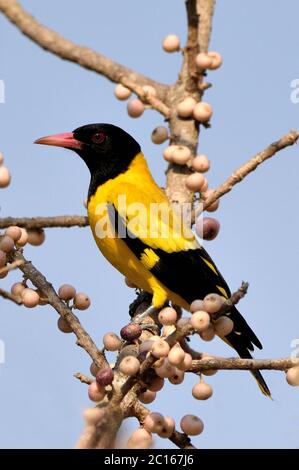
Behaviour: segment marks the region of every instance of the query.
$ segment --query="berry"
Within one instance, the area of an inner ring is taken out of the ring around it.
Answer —
[[[201,70],[209,69],[212,64],[213,60],[214,59],[207,54],[207,53],[202,52],[198,54],[197,55],[195,59],[196,64],[199,68]]]
[[[45,240],[45,231],[42,229],[36,229],[32,230],[28,230],[28,243],[32,245],[33,246],[38,246],[42,245]]]
[[[5,266],[7,261],[6,257],[6,253],[4,251],[0,250],[0,268],[4,267]]]
[[[158,317],[159,322],[163,325],[174,325],[177,319],[177,313],[175,309],[171,307],[165,307],[159,312]]]
[[[212,324],[210,324],[204,331],[200,333],[201,338],[205,341],[209,341],[208,342],[213,340],[215,336],[215,332],[214,328]]]
[[[11,288],[11,293],[16,296],[21,296],[22,292],[24,291],[25,287],[23,283],[17,282],[19,283],[14,283]]]
[[[155,341],[152,347],[151,352],[154,357],[159,358],[166,357],[168,354],[170,350],[170,348],[168,344],[165,340],[161,339],[157,340],[159,341]]]
[[[60,317],[59,317],[57,324],[59,330],[64,333],[72,333],[73,331],[71,327],[67,321],[64,318]]]
[[[212,240],[216,238],[219,232],[220,228],[220,224],[218,220],[214,218],[208,217],[204,217],[203,219],[199,219],[199,220],[196,224],[196,233],[202,238],[206,240]]]
[[[171,417],[165,417],[164,419],[164,423],[162,426],[162,428],[156,433],[162,438],[169,438],[173,433],[175,429],[175,422],[173,418]]]
[[[123,340],[130,342],[135,340],[139,338],[141,336],[142,330],[141,325],[132,323],[125,326],[121,329],[120,334]]]
[[[163,387],[165,382],[163,378],[157,377],[155,378],[154,378],[148,386],[148,390],[155,392],[156,392],[160,391]]]
[[[22,233],[21,229],[19,227],[15,226],[9,226],[5,231],[5,235],[6,235],[12,238],[14,241],[15,242],[21,237]]]
[[[234,324],[232,320],[229,318],[225,316],[221,316],[214,324],[215,332],[220,336],[225,336],[232,332],[234,328]]]
[[[84,293],[76,293],[74,300],[74,307],[79,310],[84,310],[88,309],[91,303],[90,298]]]
[[[67,284],[64,284],[59,288],[58,293],[59,297],[63,300],[68,301],[74,298],[76,294],[76,292],[75,288],[71,285]]]
[[[190,312],[194,313],[196,311],[203,310],[203,300],[197,299],[193,301],[190,306]]]
[[[196,416],[192,415],[185,415],[181,420],[180,424],[182,431],[188,435],[193,436],[195,436],[201,434],[204,428],[204,424],[201,419]]]
[[[193,112],[193,110],[196,104],[196,100],[195,99],[191,97],[188,97],[186,98],[178,104],[177,108],[177,112],[180,117],[186,118],[191,116]]]
[[[213,390],[211,386],[203,381],[200,381],[199,383],[195,385],[192,389],[192,394],[195,399],[201,400],[205,400],[211,397],[213,393]]]
[[[203,189],[207,184],[207,179],[201,173],[195,172],[191,174],[186,178],[186,187],[192,191],[203,191]]]
[[[211,314],[218,312],[223,304],[224,300],[224,298],[220,296],[221,295],[214,293],[212,293],[205,296],[203,303],[203,309],[207,312]]]
[[[173,161],[173,155],[174,151],[177,147],[177,145],[171,145],[167,147],[166,147],[163,152],[163,156],[166,161],[171,162]]]
[[[103,343],[107,351],[116,351],[120,349],[122,342],[121,344],[121,339],[114,333],[112,332],[108,332],[110,333],[106,333],[103,338]]]
[[[190,321],[193,328],[198,332],[202,332],[207,330],[210,324],[210,315],[205,311],[196,311],[198,312],[194,312],[192,316]]]
[[[182,363],[184,359],[185,355],[185,353],[179,344],[176,344],[171,348],[169,353],[168,356],[169,363],[175,366],[176,366]]]
[[[25,288],[21,293],[21,296],[23,304],[28,308],[32,308],[36,307],[39,303],[39,296],[35,290],[29,288]]]
[[[184,359],[181,364],[180,364],[176,367],[180,370],[185,371],[190,369],[192,365],[192,357],[189,353],[185,353]]]
[[[90,400],[94,402],[98,402],[102,401],[105,396],[106,392],[104,387],[100,387],[97,383],[96,381],[95,381],[91,383],[88,388],[88,395]]]
[[[28,234],[26,230],[27,229],[21,228],[21,232],[22,232],[21,236],[17,241],[16,245],[20,247],[22,247],[26,245],[28,241]]]
[[[136,357],[134,356],[129,355],[127,356],[121,360],[119,367],[119,369],[123,374],[127,375],[132,376],[138,373],[140,368],[140,363]]]
[[[197,121],[202,122],[206,122],[210,120],[212,116],[213,112],[212,108],[209,103],[205,102],[200,102],[195,105],[195,106],[193,110],[193,116]]]
[[[192,166],[194,170],[198,172],[203,173],[208,171],[210,167],[210,162],[207,156],[202,154],[198,155],[192,160]]]
[[[172,155],[172,161],[177,164],[179,165],[183,165],[187,163],[190,160],[191,156],[191,152],[189,148],[185,146],[179,145],[173,150]]]
[[[93,361],[90,366],[90,372],[95,378],[96,376],[99,371],[99,368]]]
[[[150,412],[146,417],[144,421],[144,427],[147,431],[152,433],[156,433],[160,432],[160,431],[165,424],[164,418],[163,415],[157,412]]]
[[[131,90],[121,84],[119,84],[115,87],[114,91],[115,97],[120,100],[124,100],[128,99],[131,95],[132,94]]]
[[[178,51],[180,48],[180,40],[178,36],[174,34],[168,34],[164,39],[162,44],[164,51],[170,53]]]
[[[169,382],[175,385],[181,384],[184,380],[184,371],[182,371],[175,367],[174,373],[168,378]]]
[[[0,168],[0,188],[4,188],[8,187],[11,181],[11,176],[9,171],[6,167],[2,166]]]
[[[165,142],[169,137],[168,130],[166,127],[162,126],[158,126],[153,130],[151,135],[151,139],[154,144],[161,144]]]
[[[286,379],[289,385],[294,386],[299,386],[299,365],[289,368],[286,374]]]
[[[7,253],[11,252],[14,248],[14,241],[10,236],[6,235],[5,235],[1,238],[0,243],[0,250],[3,252]]]
[[[208,67],[210,70],[214,70],[219,68],[222,64],[222,58],[220,54],[217,52],[213,51],[208,53],[208,58],[209,56],[212,60],[212,64]]]
[[[96,377],[96,381],[98,385],[104,387],[111,384],[113,382],[114,374],[113,370],[109,367],[107,367],[97,372]]]
[[[145,404],[149,404],[153,402],[155,400],[156,396],[156,392],[150,391],[151,390],[146,390],[146,391],[140,394],[138,398],[140,399],[138,400]]]
[[[127,110],[130,117],[135,118],[136,118],[140,117],[143,113],[145,109],[144,104],[138,99],[134,99],[130,101],[129,101],[127,106]]]
[[[159,377],[164,378],[168,378],[172,377],[175,373],[175,367],[169,363],[170,362],[166,359],[164,359],[162,363],[162,364],[155,368],[156,373]]]

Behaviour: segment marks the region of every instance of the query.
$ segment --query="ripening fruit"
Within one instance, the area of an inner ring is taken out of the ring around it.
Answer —
[[[113,369],[112,371],[111,367],[107,367],[97,372],[96,377],[96,381],[98,385],[104,387],[111,384],[113,382],[114,374]]]
[[[192,415],[185,415],[181,420],[180,424],[182,431],[188,435],[193,436],[195,436],[201,434],[204,428],[204,424],[201,419],[196,416]]]
[[[67,321],[62,317],[59,317],[57,324],[59,330],[64,333],[69,334],[67,333],[72,333],[73,331],[71,327]]]
[[[286,379],[289,385],[294,386],[299,386],[299,365],[289,368],[286,374]]]
[[[165,307],[159,312],[158,317],[159,322],[164,326],[171,325],[175,324],[175,323],[177,319],[177,313],[175,309],[171,307]]]
[[[191,190],[192,191],[203,191],[207,184],[207,180],[205,176],[204,177],[201,173],[195,172],[194,172],[187,177],[185,181],[187,188]]]
[[[200,310],[203,310],[203,300],[197,299],[193,301],[190,306],[190,312],[193,313]]]
[[[150,384],[148,384],[148,390],[155,392],[156,392],[160,391],[163,387],[165,382],[163,378],[157,377],[155,377],[155,378],[151,380]]]
[[[158,126],[153,130],[151,135],[151,139],[154,144],[159,144],[157,145],[164,143],[169,137],[168,129],[166,127],[162,126]]]
[[[170,348],[168,344],[165,340],[161,339],[157,340],[159,341],[155,341],[152,347],[151,352],[154,357],[159,358],[166,357],[168,354],[170,350]]]
[[[4,267],[5,266],[7,261],[6,257],[6,253],[4,251],[0,250],[0,268]]]
[[[151,434],[145,429],[144,428],[140,428],[138,429],[132,433],[127,443],[127,448],[130,449],[145,449],[149,448],[152,444],[153,442]]]
[[[90,370],[91,376],[92,374],[95,378],[100,369],[99,368],[93,361],[90,366]]]
[[[136,98],[128,102],[127,109],[127,111],[130,117],[135,118],[136,118],[140,117],[143,113],[145,109],[144,105],[140,100]]]
[[[220,336],[225,336],[232,332],[234,327],[234,325],[233,321],[229,318],[225,316],[221,316],[214,324],[215,332]]]
[[[194,312],[192,316],[190,321],[193,328],[197,331],[202,333],[202,332],[207,330],[210,325],[210,315],[205,311],[196,311],[198,312]]]
[[[5,235],[6,235],[12,238],[14,241],[15,242],[21,237],[22,233],[20,228],[16,226],[9,226],[5,231]]]
[[[181,370],[176,367],[175,368],[174,373],[168,378],[169,382],[175,385],[177,385],[181,384],[184,380],[184,371]]]
[[[208,53],[208,55],[212,60],[212,64],[208,67],[210,70],[214,70],[219,68],[222,64],[222,59],[221,55],[218,52],[212,51]]]
[[[132,93],[130,89],[126,87],[121,84],[119,84],[115,87],[114,91],[115,97],[120,100],[124,100],[128,99],[131,95]]]
[[[17,282],[19,283],[14,283],[11,287],[11,293],[16,296],[21,296],[22,292],[24,291],[25,287],[23,283]]]
[[[216,238],[219,232],[220,228],[220,224],[218,220],[214,218],[208,217],[204,217],[203,220],[199,219],[198,223],[196,223],[196,233],[202,238],[206,240],[212,240]]]
[[[138,397],[139,401],[140,401],[145,404],[149,404],[153,402],[155,400],[156,396],[156,392],[155,392],[148,390],[144,391],[146,392],[141,393]]]
[[[189,148],[185,146],[179,145],[173,150],[172,155],[172,161],[177,164],[179,165],[183,165],[187,163],[191,157],[191,152]]]
[[[144,428],[149,432],[153,433],[157,433],[161,430],[165,423],[164,420],[164,416],[161,414],[157,412],[150,412],[146,417],[144,421]]]
[[[94,402],[98,402],[102,401],[105,396],[106,392],[105,393],[105,388],[98,385],[96,381],[95,381],[91,383],[88,388],[88,395],[90,400]]]
[[[122,343],[120,338],[114,333],[112,332],[108,332],[110,333],[106,333],[103,338],[103,343],[105,347],[106,350],[111,351],[116,351],[120,349]]]
[[[166,416],[168,417],[164,417],[164,423],[162,426],[162,428],[156,433],[162,438],[169,438],[173,433],[175,429],[175,423],[174,418]]]
[[[180,40],[178,36],[174,34],[170,34],[166,36],[163,41],[162,46],[165,52],[171,53],[174,52],[179,51],[180,47]]]
[[[214,59],[207,54],[207,53],[202,52],[198,54],[197,55],[195,59],[196,65],[200,68],[198,69],[204,70],[209,69],[212,64],[213,60]]]
[[[191,116],[193,112],[193,110],[196,104],[196,100],[195,99],[191,97],[187,97],[177,105],[177,114],[181,117],[186,118]]]
[[[32,230],[28,230],[28,243],[32,245],[33,246],[38,246],[42,245],[45,240],[45,231],[42,229],[36,229]]]
[[[193,116],[197,121],[202,122],[206,122],[210,120],[212,116],[213,112],[212,108],[210,104],[206,102],[200,102],[195,105],[195,106],[193,110]]]
[[[5,188],[8,186],[9,186],[11,180],[11,176],[9,171],[8,168],[4,167],[5,166],[0,166],[0,188]]]
[[[22,301],[25,307],[26,306],[28,308],[32,308],[36,307],[39,303],[39,295],[34,290],[29,288],[25,288],[22,292],[21,295]]]
[[[88,309],[91,304],[91,303],[90,299],[87,294],[83,293],[76,293],[74,300],[74,307],[79,310],[84,310]]]
[[[208,342],[213,340],[215,336],[215,330],[212,324],[210,324],[209,327],[199,334],[204,341],[208,341]]]
[[[155,368],[156,373],[159,377],[164,378],[169,378],[174,375],[175,371],[175,367],[169,363],[170,362],[166,359],[164,359],[162,364],[158,367]]]
[[[58,293],[59,297],[63,300],[68,301],[74,298],[76,294],[76,292],[75,288],[71,285],[67,284],[64,284],[59,288]]]
[[[201,155],[197,155],[192,161],[192,166],[194,170],[198,172],[203,173],[208,171],[210,167],[210,162],[207,156],[203,154],[199,154]]]
[[[14,248],[14,241],[10,236],[6,235],[4,235],[2,239],[1,237],[0,244],[0,250],[6,253],[7,253],[11,252]]]
[[[141,336],[142,332],[142,329],[140,325],[132,323],[125,326],[121,329],[120,334],[123,340],[131,342],[137,339]]]
[[[147,96],[155,97],[157,93],[155,88],[153,86],[149,85],[145,85],[141,88],[143,88],[143,90]]]
[[[195,385],[192,389],[192,394],[195,399],[202,400],[206,400],[210,398],[213,394],[213,390],[211,386],[203,381],[202,379],[200,382]]]
[[[192,357],[189,353],[185,353],[185,355],[184,359],[181,364],[180,363],[177,367],[179,370],[186,371],[190,369],[192,365]]]
[[[4,157],[2,153],[0,151],[0,165],[2,165],[4,161]]]
[[[211,314],[218,312],[223,304],[224,300],[224,298],[218,294],[216,293],[211,293],[206,296],[205,297],[203,301],[203,309],[207,312]]]
[[[166,161],[171,162],[173,161],[173,155],[174,151],[177,147],[177,145],[171,145],[167,147],[166,147],[163,152],[163,156]]]
[[[170,350],[168,355],[168,359],[169,363],[175,366],[177,366],[183,362],[185,355],[185,353],[179,344],[175,344]]]
[[[205,209],[208,212],[213,212],[217,210],[219,206],[220,202],[220,200],[218,199],[210,205]],[[213,189],[207,189],[207,191],[205,191],[203,195],[205,200],[216,190]]]
[[[21,247],[25,246],[28,241],[28,234],[26,229],[22,228],[21,227],[21,232],[22,232],[21,236],[17,241],[16,245],[19,247]]]
[[[128,355],[121,360],[119,367],[119,369],[123,374],[131,376],[137,374],[139,371],[140,367],[140,363],[136,357],[134,356]]]

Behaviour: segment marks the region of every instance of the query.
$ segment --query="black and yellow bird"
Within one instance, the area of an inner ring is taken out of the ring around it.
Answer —
[[[70,133],[59,134],[38,139],[35,143],[62,147],[73,150],[83,159],[90,171],[91,177],[88,195],[88,217],[95,240],[100,250],[110,263],[139,288],[152,294],[152,306],[159,309],[169,300],[187,310],[194,299],[201,299],[211,292],[218,292],[227,298],[231,295],[229,287],[206,251],[198,243],[191,229],[179,227],[178,218],[164,193],[155,182],[150,172],[140,146],[134,138],[120,128],[110,124],[93,124],[80,127]],[[241,314],[234,306],[229,315],[234,324],[234,330],[222,339],[234,348],[242,358],[250,358],[255,345],[261,350],[262,345]],[[271,396],[268,387],[259,371],[252,371],[262,392],[267,396]],[[157,206],[162,210],[151,210]]]

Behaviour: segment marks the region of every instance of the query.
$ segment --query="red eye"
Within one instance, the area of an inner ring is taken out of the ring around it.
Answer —
[[[93,143],[98,144],[100,144],[104,142],[106,138],[106,135],[104,133],[100,132],[95,134],[91,137]]]

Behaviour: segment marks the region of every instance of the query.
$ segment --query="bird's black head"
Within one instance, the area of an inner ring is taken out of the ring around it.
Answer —
[[[90,124],[78,128],[70,133],[59,134],[45,137],[39,139],[34,143],[49,145],[58,146],[73,150],[82,158],[90,170],[91,176],[91,181],[89,191],[89,197],[93,194],[98,186],[126,171],[134,158],[140,151],[140,146],[133,137],[120,128],[111,124]]]

